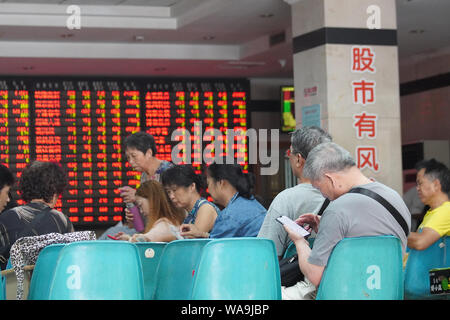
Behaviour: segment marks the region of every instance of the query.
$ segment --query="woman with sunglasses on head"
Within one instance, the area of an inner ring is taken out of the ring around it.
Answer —
[[[221,164],[213,163],[207,169],[207,179],[208,191],[216,203],[225,208],[220,212],[210,233],[199,230],[195,225],[189,224],[183,224],[181,227],[181,236],[188,238],[214,238],[237,237],[256,237],[261,226],[267,211],[252,195],[253,181],[248,174],[243,173],[241,165],[235,164]]]
[[[218,207],[201,196],[202,191],[206,188],[204,180],[202,176],[195,173],[195,172],[191,165],[177,165],[166,170],[161,177],[161,181],[167,193],[169,198],[176,207],[186,211],[187,215],[183,222],[186,224],[193,224],[197,227],[199,231],[206,232],[210,232],[213,227],[217,217],[220,211]]]

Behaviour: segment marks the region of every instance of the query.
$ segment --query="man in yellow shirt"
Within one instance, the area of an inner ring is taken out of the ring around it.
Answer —
[[[411,232],[408,238],[408,247],[417,250],[425,250],[442,237],[446,235],[450,237],[450,204],[448,194],[450,190],[450,171],[445,165],[433,159],[421,161],[416,167],[418,171],[416,180],[418,193],[421,201],[430,207],[418,228],[418,232]]]

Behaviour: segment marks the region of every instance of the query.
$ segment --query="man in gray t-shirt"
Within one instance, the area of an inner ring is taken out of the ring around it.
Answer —
[[[296,221],[299,225],[303,225],[308,229],[313,229],[317,234],[312,250],[307,240],[288,229],[289,236],[295,243],[298,255],[299,266],[308,284],[318,287],[332,250],[342,238],[367,236],[390,235],[400,238],[404,253],[407,241],[405,233],[397,221],[386,208],[375,200],[365,195],[349,192],[352,188],[359,187],[370,190],[378,194],[398,210],[410,230],[411,223],[411,214],[399,194],[392,189],[378,182],[374,182],[365,176],[357,167],[349,152],[335,143],[328,142],[317,146],[310,152],[303,171],[304,177],[310,179],[312,186],[320,190],[323,195],[331,201],[321,218],[312,214],[306,214],[299,217]],[[304,286],[299,284],[282,290],[283,299],[302,299],[306,296]]]
[[[330,204],[324,212],[320,221],[320,227],[314,243],[314,246],[308,259],[309,263],[325,267],[332,250],[337,243],[345,237],[356,237],[386,235],[393,235],[401,240],[402,247],[404,253],[407,242],[407,238],[402,228],[388,210],[375,200],[365,195],[354,193],[346,193],[330,203]],[[378,182],[372,182],[367,184],[361,185],[362,188],[368,189],[380,195],[396,208],[406,221],[410,221],[410,214],[408,209],[399,194],[390,188]]]
[[[291,145],[287,153],[293,174],[301,181],[297,186],[285,190],[278,194],[272,202],[267,213],[257,237],[270,239],[274,241],[278,257],[282,257],[285,251],[291,242],[285,229],[275,219],[281,215],[287,216],[293,220],[297,219],[302,213],[317,213],[320,209],[325,199],[318,190],[312,187],[309,180],[303,177],[302,173],[304,165],[310,150],[321,143],[331,141],[331,137],[322,129],[314,126],[297,129],[291,134]]]

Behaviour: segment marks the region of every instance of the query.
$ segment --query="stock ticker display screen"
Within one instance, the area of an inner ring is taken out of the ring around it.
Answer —
[[[202,135],[210,129],[220,130],[223,150],[212,150],[214,154],[218,152],[222,155],[232,146],[234,157],[242,157],[244,170],[248,170],[247,143],[245,136],[237,134],[232,142],[227,140],[226,133],[229,128],[239,133],[247,130],[247,100],[249,96],[249,85],[247,79],[228,80],[144,79],[128,80],[106,79],[96,80],[33,78],[0,79],[0,162],[10,168],[18,179],[23,169],[33,160],[60,162],[68,174],[68,186],[55,207],[68,215],[74,225],[94,226],[115,224],[122,219],[123,203],[117,188],[127,185],[137,188],[141,173],[132,170],[126,159],[123,142],[126,137],[138,131],[146,131],[154,136],[157,149],[156,158],[172,161],[172,152],[175,146],[182,163],[191,163],[200,174],[205,164],[203,153],[206,144],[212,143]],[[12,196],[19,204],[23,204],[15,185]]]

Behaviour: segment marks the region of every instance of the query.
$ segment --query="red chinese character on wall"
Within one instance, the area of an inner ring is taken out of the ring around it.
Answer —
[[[376,129],[377,115],[375,114],[367,114],[364,112],[361,114],[355,114],[352,119],[355,119],[355,123],[354,121],[353,126],[357,131],[357,138],[362,139],[364,134],[368,138],[372,139],[376,138]]]
[[[352,85],[353,101],[356,104],[361,104],[364,106],[368,104],[374,104],[375,102],[375,90],[376,82],[374,81],[368,81],[364,79],[362,79],[358,81],[352,81]]]
[[[366,72],[375,73],[376,71],[374,64],[375,60],[375,52],[370,47],[360,46],[353,46],[352,49],[352,67],[351,71],[361,73]]]
[[[376,147],[359,146],[356,148],[357,158],[357,167],[360,169],[368,168],[374,170],[372,171],[378,172],[379,170],[379,163],[377,163],[376,154],[377,154],[376,149]]]

